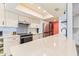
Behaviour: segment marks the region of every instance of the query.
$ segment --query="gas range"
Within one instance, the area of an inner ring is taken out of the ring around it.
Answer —
[[[20,35],[20,44],[21,44],[32,41],[33,39],[32,38],[32,34],[24,33],[20,33],[17,35]]]

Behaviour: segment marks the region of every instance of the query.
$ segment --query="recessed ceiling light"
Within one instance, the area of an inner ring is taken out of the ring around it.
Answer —
[[[40,9],[40,7],[37,8]]]

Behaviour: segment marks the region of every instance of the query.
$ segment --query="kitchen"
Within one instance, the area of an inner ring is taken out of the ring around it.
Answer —
[[[1,55],[5,55],[5,56],[8,56],[9,55],[10,56],[10,55],[17,55],[17,50],[16,53],[14,51],[13,49],[15,48],[13,46],[19,46],[21,44],[23,45],[23,44],[28,44],[29,46],[28,42],[31,43],[32,41],[34,42],[37,41],[38,39],[44,39],[44,38],[47,38],[47,41],[48,41],[48,39],[51,39],[47,37],[55,38],[54,37],[51,37],[52,35],[57,35],[58,38],[60,36],[62,38],[62,36],[59,35],[59,36],[57,34],[59,34],[59,33],[61,34],[63,34],[63,32],[64,30],[60,27],[62,25],[59,23],[59,17],[56,16],[62,16],[62,15],[66,14],[67,11],[66,11],[66,4],[40,4],[39,2],[38,4],[30,4],[30,3],[2,3],[2,4],[0,4],[0,10],[1,11],[0,14],[2,15],[0,16],[0,34],[1,34],[1,37],[0,38],[2,38],[0,39],[2,43],[1,43],[1,49],[2,51],[1,51]],[[70,31],[67,33],[67,30],[65,31],[64,36],[67,36],[68,35],[69,38],[72,38],[72,36],[70,35],[72,33],[70,29],[70,27],[71,25],[69,25],[69,27],[68,27],[68,31]],[[48,11],[50,12],[49,14],[46,10],[43,9],[43,7],[46,9],[49,7]],[[75,51],[71,54],[70,55],[76,55],[76,52]],[[52,12],[54,16],[51,15],[50,13],[52,13],[50,11],[52,11]],[[58,6],[60,5],[60,6],[63,6],[59,9],[59,7]],[[54,11],[51,10],[51,8],[54,9]],[[68,23],[70,23],[70,20],[68,20]],[[40,6],[43,6],[42,8],[41,7],[39,7],[39,4]],[[65,15],[65,17],[64,18],[66,18],[67,15]],[[41,50],[39,50],[41,55]],[[67,27],[64,26],[63,28],[65,27],[67,29]],[[63,39],[67,39],[65,37]],[[60,18],[61,20],[63,17]],[[39,53],[37,52],[38,54],[37,55],[39,55]],[[72,10],[69,10],[69,12]],[[13,47],[13,49],[10,48]],[[72,50],[74,49],[75,50],[75,47]],[[46,51],[46,50],[43,50],[43,51]],[[48,52],[45,52],[48,53],[50,55]],[[65,24],[67,26],[67,24]],[[60,33],[60,31],[62,32]],[[74,46],[74,44],[72,44]],[[45,47],[47,49],[47,47]],[[28,55],[28,54],[25,54]],[[51,5],[53,5],[51,6]],[[54,6],[56,6],[54,7]],[[69,14],[71,14],[69,13]],[[28,51],[28,49],[27,50]],[[10,50],[12,50],[10,51]],[[22,52],[22,53],[24,53]],[[50,7],[49,6],[50,6]],[[56,7],[56,8],[55,8]],[[62,11],[62,12],[61,12]],[[69,19],[69,18],[68,18]],[[63,20],[64,21],[64,20]],[[37,43],[38,44],[38,43]],[[43,44],[43,43],[42,43]],[[46,44],[46,43],[45,43]],[[69,44],[69,43],[68,43]],[[49,45],[49,44],[48,44]],[[43,47],[44,47],[44,46]],[[21,48],[20,48],[21,49]],[[38,48],[37,48],[38,49]],[[20,51],[20,50],[19,50]],[[29,50],[30,51],[30,50]],[[38,50],[37,50],[38,51]],[[14,53],[13,52],[14,52]],[[13,54],[12,53],[13,53]],[[19,54],[19,53],[18,53]],[[23,54],[24,55],[24,54]],[[59,54],[58,55],[59,55]],[[62,55],[62,54],[61,54]],[[64,54],[65,55],[65,54]]]

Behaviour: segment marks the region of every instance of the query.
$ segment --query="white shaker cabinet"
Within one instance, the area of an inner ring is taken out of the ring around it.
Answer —
[[[35,40],[39,39],[38,35],[36,34],[33,35],[33,40]]]
[[[4,19],[5,21],[4,16],[4,4],[0,3],[0,26],[4,26]]]
[[[5,22],[6,27],[18,27],[18,15],[12,12],[8,11],[6,11],[6,20],[5,18],[6,24]]]
[[[33,40],[35,40],[43,38],[43,34],[42,33],[38,33],[33,35]]]
[[[0,26],[13,27],[17,27],[18,25],[18,15],[12,12],[6,10],[5,5],[6,4],[0,3]]]
[[[12,46],[16,46],[20,44],[20,36],[18,35],[12,35],[14,36],[10,36],[4,37],[4,51],[5,55],[11,55],[10,50],[10,49]]]

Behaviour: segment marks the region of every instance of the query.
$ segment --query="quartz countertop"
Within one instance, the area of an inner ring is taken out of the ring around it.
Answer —
[[[14,56],[77,56],[76,48],[75,45],[74,40],[70,39],[67,39],[63,36],[58,34],[58,35],[51,36],[37,40],[36,40],[26,43],[11,47],[10,50],[11,50],[11,54]]]
[[[11,37],[16,36],[20,36],[18,35],[7,35],[5,36],[0,36],[0,38]]]

